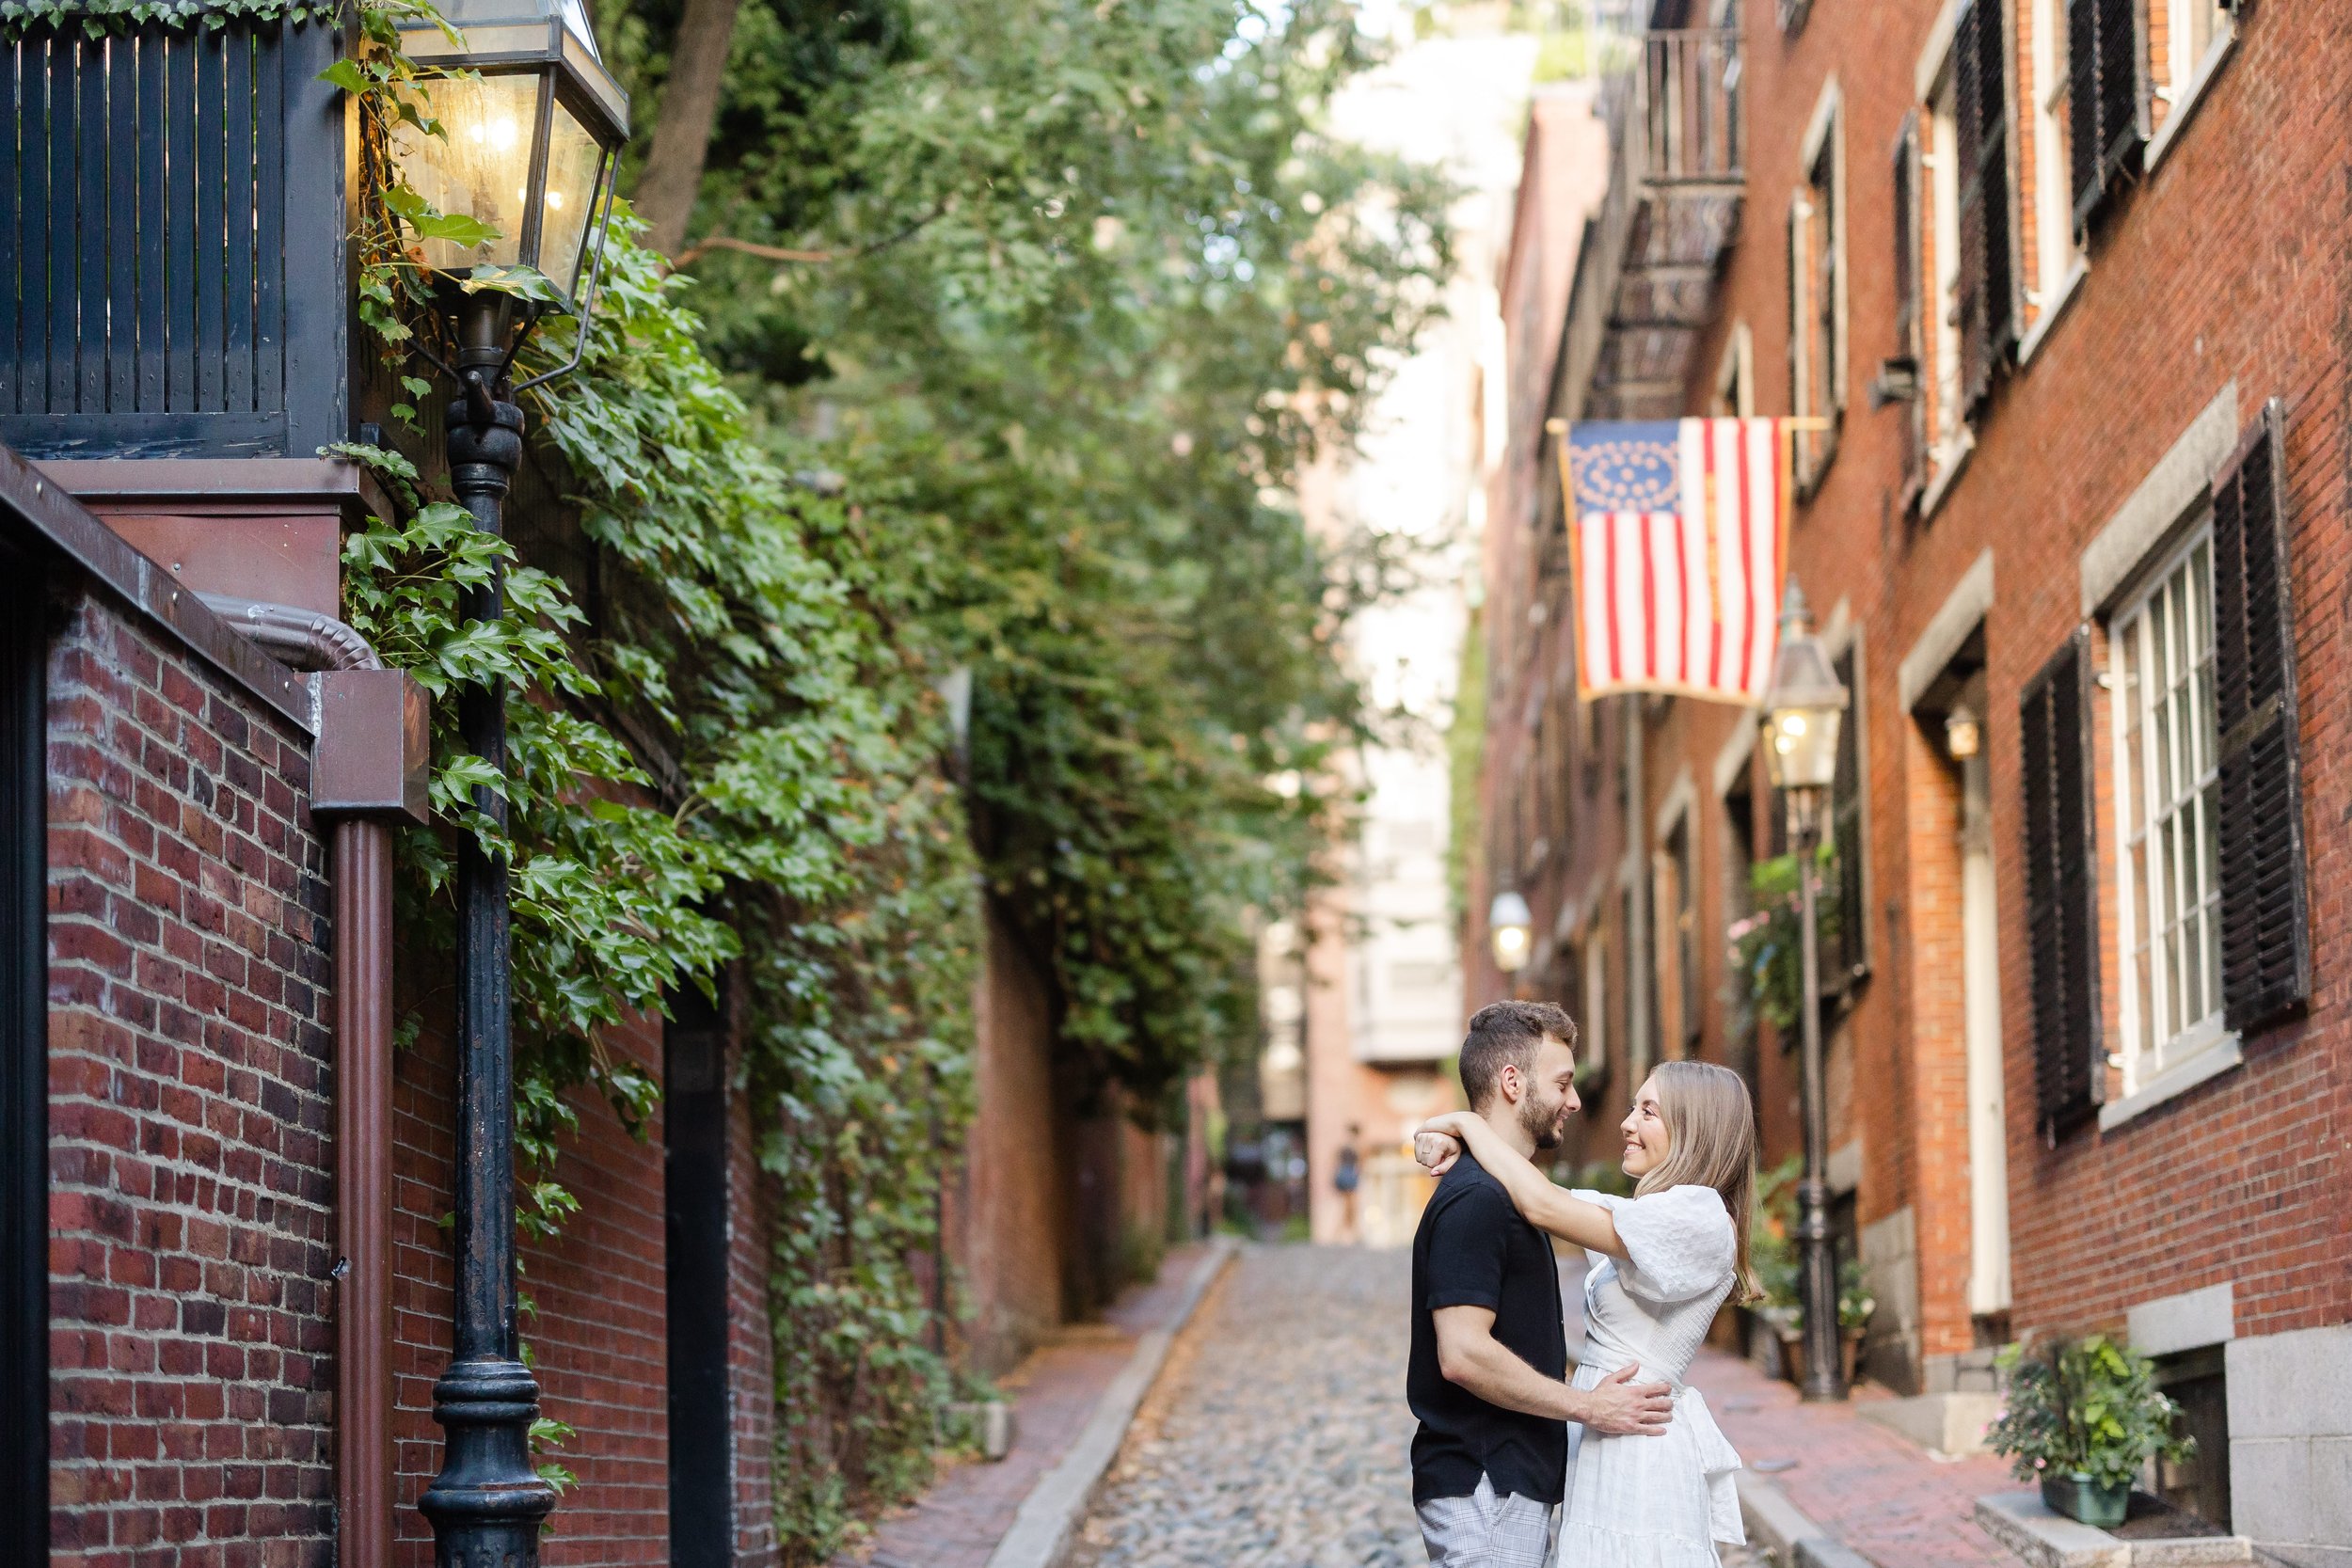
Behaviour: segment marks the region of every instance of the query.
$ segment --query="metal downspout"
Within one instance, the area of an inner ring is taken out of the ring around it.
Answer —
[[[391,830],[379,816],[342,816],[333,824],[336,1156],[337,1167],[336,1368],[337,1568],[388,1568],[393,1553],[392,1389],[390,1378],[391,1073]],[[381,659],[354,628],[329,616],[297,608],[203,594],[206,607],[284,662],[303,670],[381,669]]]

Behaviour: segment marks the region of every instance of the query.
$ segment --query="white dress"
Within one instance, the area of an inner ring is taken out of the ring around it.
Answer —
[[[1598,1436],[1570,1424],[1565,1513],[1556,1560],[1560,1568],[1717,1568],[1716,1542],[1744,1541],[1733,1478],[1741,1462],[1715,1424],[1700,1393],[1683,1378],[1735,1276],[1736,1246],[1732,1219],[1717,1191],[1685,1184],[1633,1199],[1579,1189],[1573,1196],[1608,1207],[1629,1257],[1622,1261],[1590,1251],[1584,1291],[1586,1333],[1573,1386],[1589,1390],[1629,1362],[1641,1367],[1636,1382],[1666,1382],[1675,1389],[1672,1421],[1663,1436]]]

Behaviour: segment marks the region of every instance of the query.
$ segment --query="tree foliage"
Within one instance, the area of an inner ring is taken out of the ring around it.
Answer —
[[[1226,0],[1005,7],[964,0],[879,0],[847,7],[745,0],[700,210],[702,231],[834,259],[807,265],[707,251],[689,298],[706,317],[705,341],[773,429],[815,434],[851,488],[898,517],[943,519],[961,558],[937,610],[942,638],[976,669],[971,790],[992,887],[1054,979],[1062,1037],[1148,1105],[1220,1044],[1247,1032],[1248,998],[1232,993],[1245,911],[1283,908],[1304,889],[1311,847],[1331,826],[1330,753],[1360,733],[1362,700],[1333,650],[1356,599],[1355,540],[1308,534],[1292,489],[1317,452],[1349,440],[1384,359],[1415,333],[1446,257],[1436,180],[1333,140],[1319,126],[1331,93],[1371,61],[1346,5],[1260,8]],[[659,71],[649,27],[630,42],[648,79]]]
[[[699,212],[701,232],[831,259],[788,266],[722,249],[675,277],[619,223],[580,372],[533,401],[534,447],[582,544],[564,560],[527,561],[474,533],[399,453],[363,454],[417,493],[352,543],[349,613],[438,696],[492,673],[509,681],[519,1101],[534,1224],[559,1224],[569,1199],[548,1178],[581,1084],[642,1117],[656,1091],[605,1039],[616,1022],[729,974],[747,1085],[777,1219],[771,1284],[780,1417],[776,1523],[789,1561],[823,1560],[862,1515],[921,1480],[945,1374],[922,1346],[926,1313],[908,1259],[930,1247],[931,1196],[969,1111],[970,1000],[983,887],[1051,979],[1059,1040],[1147,1118],[1188,1070],[1253,1032],[1248,922],[1295,904],[1340,810],[1332,756],[1362,729],[1360,696],[1335,651],[1346,614],[1379,584],[1378,551],[1303,526],[1295,490],[1316,453],[1347,441],[1389,356],[1410,341],[1446,260],[1436,182],[1335,143],[1318,128],[1328,95],[1369,60],[1339,0],[1275,9],[1201,0],[1000,7],[958,0],[744,0]],[[362,224],[364,319],[397,359],[429,325],[408,240],[437,221],[374,161]],[[489,830],[464,803],[481,773],[437,703],[436,824],[405,841],[408,927],[427,947],[450,942],[449,834]],[[368,50],[342,80],[370,105],[372,149],[393,114],[431,115],[373,5]],[[657,6],[607,21],[612,56],[643,95],[659,87],[671,17]],[[511,609],[497,626],[461,626],[455,594],[504,552]],[[955,671],[972,675],[969,741],[959,747],[941,690]],[[568,325],[536,337],[526,369],[569,356]]]

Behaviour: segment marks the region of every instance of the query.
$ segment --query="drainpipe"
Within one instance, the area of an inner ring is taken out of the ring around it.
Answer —
[[[422,693],[404,673],[387,669],[354,627],[317,611],[203,594],[206,607],[292,668],[323,673],[312,679],[321,720],[312,772],[313,816],[331,818],[336,1018],[334,1075],[337,1179],[337,1568],[388,1568],[392,1557],[394,1504],[390,1365],[391,1097],[391,824],[400,816],[424,821],[424,705]]]

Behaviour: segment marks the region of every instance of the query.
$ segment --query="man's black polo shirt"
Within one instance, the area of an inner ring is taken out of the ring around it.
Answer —
[[[1567,1354],[1557,1269],[1550,1242],[1513,1208],[1502,1185],[1466,1152],[1445,1175],[1422,1214],[1415,1240],[1412,1270],[1413,1315],[1407,1388],[1409,1406],[1421,1423],[1411,1449],[1415,1502],[1471,1496],[1485,1474],[1498,1495],[1520,1495],[1550,1505],[1562,1501],[1566,1453],[1566,1423],[1502,1409],[1446,1380],[1439,1370],[1433,1311],[1451,1306],[1480,1306],[1495,1311],[1495,1339],[1547,1378],[1565,1379]]]

